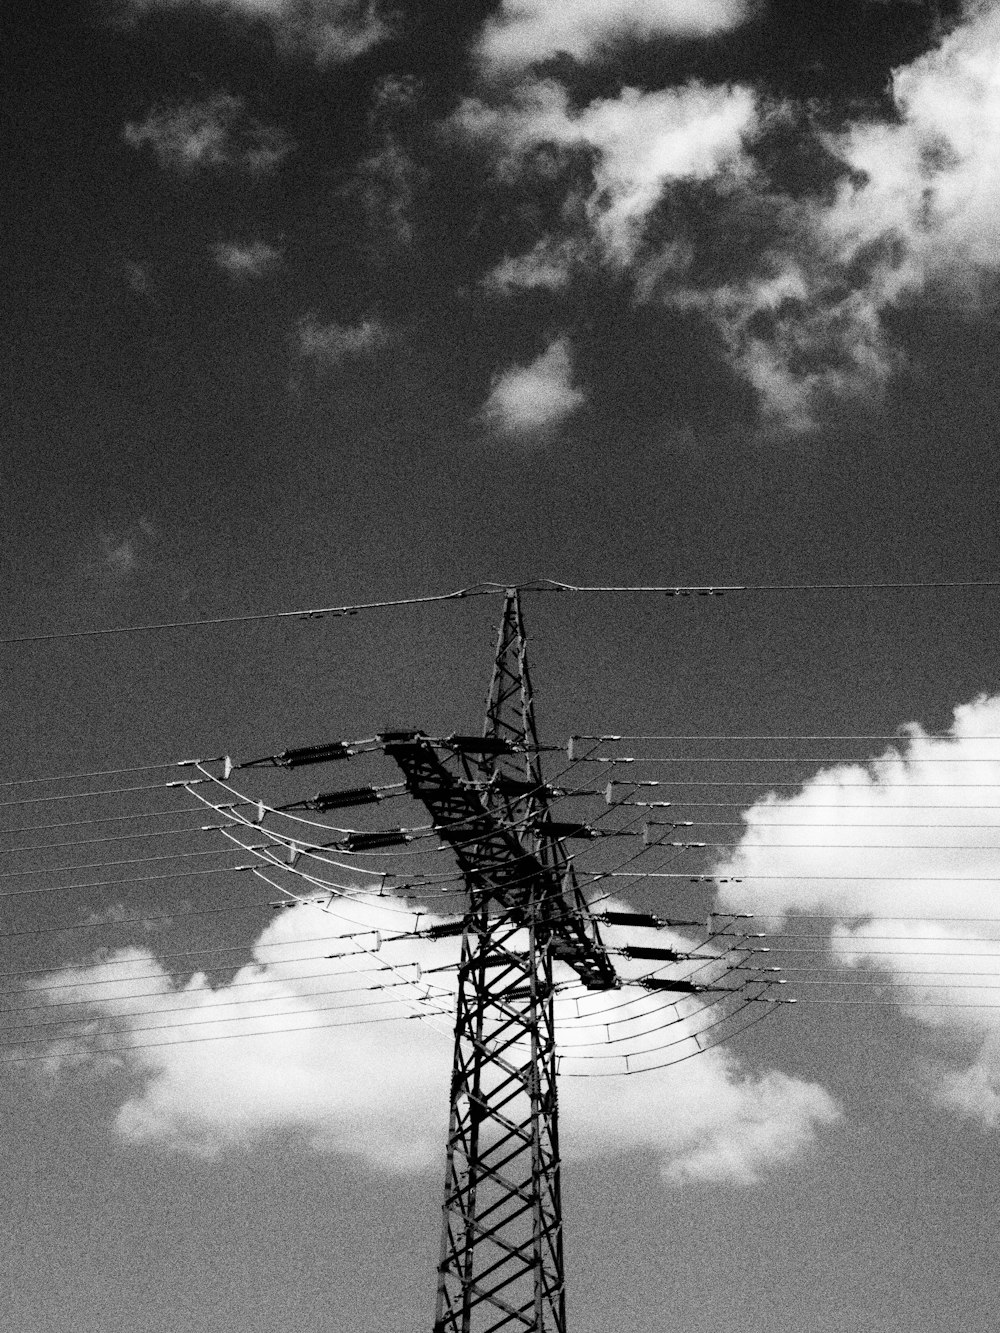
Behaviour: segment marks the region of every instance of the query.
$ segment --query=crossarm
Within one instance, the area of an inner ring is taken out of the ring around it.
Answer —
[[[475,787],[456,778],[440,760],[432,744],[418,732],[386,740],[383,750],[400,767],[408,791],[428,809],[439,837],[451,847],[472,892],[495,902],[503,910],[516,913],[535,895],[537,924],[551,948],[553,957],[570,965],[590,990],[616,989],[620,983],[611,961],[594,933],[590,935],[578,904],[567,900],[556,873],[520,841],[516,831],[498,820]]]

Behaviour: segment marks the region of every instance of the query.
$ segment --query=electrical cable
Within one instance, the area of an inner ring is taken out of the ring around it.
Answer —
[[[171,862],[233,853],[233,849],[222,846],[209,849],[132,858],[110,860],[93,863],[79,863],[50,867],[39,867],[23,870],[8,870],[0,871],[0,880],[20,877],[66,873],[82,870],[92,870],[120,866]],[[251,852],[258,849],[245,846],[244,850]]]
[[[603,1042],[592,1042],[573,1047],[574,1058],[591,1061],[607,1058],[602,1054],[594,1055],[585,1053],[591,1049],[599,1048],[606,1050],[629,1043],[639,1036],[655,1036],[686,1021],[686,1015],[682,1016],[640,1034],[626,1034],[616,1037],[609,1037]],[[629,1053],[635,1055],[656,1053],[696,1037],[702,1033],[721,1026],[728,1021],[747,1004],[752,1004],[761,1001],[766,997],[762,994],[757,996],[743,996],[744,1001],[736,1009],[714,1019],[712,1023],[701,1029],[696,1029],[658,1047],[651,1047]],[[735,995],[742,995],[746,987],[739,987],[731,992]],[[746,985],[762,985],[766,987],[767,983],[750,981]],[[695,1014],[688,1016],[693,1019],[699,1016],[705,1010],[698,1010]]]
[[[421,982],[389,982],[379,987],[337,987],[330,990],[312,991],[305,995],[291,994],[232,1000],[210,1000],[211,1004],[225,1009],[236,1005],[261,1004],[293,1006],[293,1013],[320,1013],[338,1009],[349,1010],[409,1002],[401,996],[366,1000],[344,1005],[312,1006],[311,1001],[318,996],[345,995],[406,986],[417,987]],[[115,1022],[172,1013],[204,1013],[205,1006],[198,1003],[164,1008],[153,1007],[137,1010],[57,1018],[50,1021],[21,1024],[7,1024],[0,1026],[0,1034],[66,1027],[71,1024],[93,1024],[97,1022]],[[153,1024],[148,1027],[129,1027],[129,1033],[194,1026],[204,1026],[214,1023],[232,1023],[284,1016],[281,1010],[277,1012],[217,1017],[205,1017],[167,1024]],[[51,1035],[32,1038],[19,1038],[11,1042],[0,1040],[0,1048],[52,1040]],[[427,997],[438,1002],[453,999],[451,992],[437,986],[438,994]],[[205,996],[204,992],[193,992],[192,996]],[[90,1002],[88,1008],[95,1009],[98,1003]],[[299,1004],[300,999],[308,1001],[306,1006]],[[100,1034],[88,1032],[87,1036]]]
[[[43,844],[27,844],[14,847],[0,848],[0,855],[8,855],[17,853],[55,850],[67,847],[85,846],[115,842],[146,840],[161,837],[188,835],[216,831],[210,826],[188,826],[181,828],[127,833],[102,837]],[[5,830],[0,830],[1,835]]]
[[[110,879],[79,884],[59,886],[47,886],[43,888],[13,891],[0,891],[0,898],[23,898],[42,894],[68,892],[101,887],[138,884],[198,876],[199,877],[217,874],[236,873],[253,869],[250,865],[214,868],[205,870],[191,870],[187,869],[170,874]]]
[[[893,940],[906,943],[943,942],[949,943],[964,942],[991,942],[1000,944],[1000,937],[940,935],[915,935],[911,934],[847,936],[827,933],[787,932],[783,931],[773,932],[768,931],[767,938],[772,941],[785,939],[798,940],[819,939],[827,942],[849,943]]]
[[[128,819],[136,819],[171,816],[190,813],[202,815],[204,807],[200,805],[192,807],[178,807],[166,810],[154,811],[135,811],[80,820],[62,821],[39,825],[22,826],[11,828],[0,828],[0,836],[50,830],[61,828],[77,827],[108,823],[119,822]]]
[[[613,763],[704,764],[832,764],[854,767],[887,764],[891,762],[908,764],[918,767],[928,764],[950,764],[967,763],[996,765],[1000,760],[997,756],[930,756],[903,754],[894,752],[861,759],[848,756],[723,756],[707,755],[651,756],[603,756],[587,761]]]
[[[130,786],[126,787],[101,789],[75,793],[67,793],[45,796],[36,796],[10,801],[0,802],[0,808],[74,800],[114,795],[121,795],[133,793],[182,787],[187,788],[201,779],[189,779],[184,781]]]
[[[621,1077],[638,1076],[676,1065],[712,1049],[723,1040],[731,1040],[766,1019],[773,1013],[777,1006],[766,1006],[754,1015],[734,1033],[697,1049],[689,1054],[665,1061],[657,1065],[639,1069],[629,1069],[627,1065],[628,1057],[618,1057],[626,1059],[626,1069],[611,1072],[591,1071],[576,1073],[571,1070],[563,1071],[559,1065],[559,1076],[572,1077]],[[747,1006],[742,1006],[736,1013],[751,1005],[749,1001]]]
[[[0,646],[39,642],[144,633],[291,619],[314,619],[356,614],[363,611],[442,602],[492,594],[504,590],[506,585],[484,583],[447,593],[364,603],[348,604],[293,610],[202,618],[184,621],[164,622],[69,631],[41,632],[0,638]]]
[[[951,823],[933,824],[923,820],[900,823],[874,823],[867,821],[843,821],[809,822],[792,820],[775,822],[751,821],[722,821],[700,820],[662,821],[651,819],[647,816],[651,827],[694,828],[738,828],[745,834],[762,828],[775,829],[790,829],[813,828],[831,830],[850,828],[876,831],[889,828],[916,829],[943,829],[955,832],[990,829],[1000,831],[1000,824],[959,824]],[[628,802],[614,802],[615,807],[651,809],[664,808],[656,803]],[[965,844],[934,843],[927,845],[933,848],[962,848]],[[796,843],[779,845],[793,848],[819,846],[825,846],[830,844]],[[1000,850],[1000,841],[996,844],[978,850]],[[880,848],[895,844],[863,844]],[[951,807],[963,812],[967,807]]]
[[[610,742],[642,740],[659,741],[769,741],[777,742],[850,741],[873,741],[906,742],[930,740],[961,740],[963,745],[970,741],[1000,741],[1000,734],[981,735],[957,738],[953,732],[929,733],[921,731],[914,735],[905,731],[892,733],[870,734],[703,734],[634,734],[608,733],[600,735],[574,733],[572,739]]]
[[[427,1013],[418,1012],[410,1015],[392,1016],[344,1022],[309,1024],[289,1028],[267,1029],[263,1031],[179,1039],[155,1043],[136,1043],[115,1047],[98,1049],[96,1055],[123,1054],[137,1051],[214,1041],[241,1039],[263,1036],[278,1036],[286,1034],[340,1027],[357,1027],[381,1023],[423,1020],[441,1014],[450,1016],[450,1010],[432,1010]],[[0,1066],[17,1066],[42,1060],[65,1060],[78,1053],[47,1053],[18,1057],[8,1057],[0,1061]],[[86,1059],[95,1052],[79,1052],[80,1059]]]
[[[597,586],[575,585],[547,578],[536,582],[549,586],[545,588],[529,585],[521,585],[519,591],[542,591],[549,590],[582,593],[661,593],[667,595],[698,595],[709,596],[740,592],[771,593],[833,591],[887,591],[965,589],[1000,589],[1000,580],[932,580],[928,581],[797,583],[768,584],[756,583],[673,585],[625,585]]]
[[[742,882],[763,880],[800,881],[874,882],[943,883],[991,883],[1000,881],[1000,875],[988,876],[925,876],[905,875],[811,874],[798,873],[786,874],[763,873],[742,870],[724,874],[642,872],[608,872],[614,877],[688,879],[692,882]]]
[[[10,999],[25,995],[46,995],[54,991],[79,990],[100,986],[111,987],[137,981],[162,981],[166,979],[163,969],[157,971],[112,977],[104,976],[88,980],[54,981],[43,984],[28,983],[25,988],[0,992],[0,999]],[[335,955],[315,954],[261,961],[254,959],[240,967],[276,967],[326,961],[332,958],[350,958],[366,956],[355,952],[346,952]],[[228,988],[292,983],[303,980],[329,978],[332,969],[306,976],[282,976],[230,983]],[[85,999],[61,1001],[48,1000],[38,1005],[22,1005],[9,1008],[4,1012],[12,1012],[27,1009],[56,1007],[61,1004],[76,1005],[93,1003]],[[156,995],[158,991],[144,991],[104,997],[110,1001]],[[171,957],[199,957],[206,953],[231,951],[209,949],[171,955]],[[47,970],[47,974],[54,976],[73,968],[71,966]],[[357,971],[392,970],[380,962],[376,968],[353,969]],[[96,966],[107,966],[107,964],[85,965],[81,970],[93,971]],[[208,972],[212,968],[197,968],[195,972]],[[330,936],[331,943],[342,937]],[[417,967],[416,963],[396,965]],[[374,930],[359,933],[375,934]],[[128,960],[110,960],[114,962],[124,962]]]
[[[81,780],[87,778],[119,775],[155,771],[161,769],[190,766],[199,761],[166,761],[157,763],[129,767],[36,777],[0,781],[0,788],[24,785],[63,781]]]
[[[83,922],[74,922],[61,925],[31,929],[0,932],[0,940],[96,929],[116,929],[131,925],[143,925],[159,921],[173,922],[176,918],[182,918],[234,914],[274,907],[273,902],[265,901],[248,904],[234,905],[208,909],[184,909],[155,915],[122,917]]]
[[[993,923],[1000,923],[1000,917],[960,916],[943,917],[934,915],[925,916],[899,916],[879,913],[861,913],[865,917],[881,921],[944,922],[948,921],[957,922],[979,921]],[[830,920],[837,922],[845,919],[845,914],[833,913],[809,912],[791,910],[784,914],[758,912],[753,914],[754,919],[783,921],[789,917],[808,919]],[[847,913],[846,919],[854,919],[851,913]]]
[[[250,821],[244,819],[240,816],[236,816],[235,821],[227,808],[226,812],[220,812],[218,808],[212,802],[206,802],[199,792],[191,792],[198,800],[204,804],[208,804],[219,813],[223,813],[223,816],[240,825],[248,829],[252,828],[256,831],[258,826]],[[710,965],[717,965],[719,959],[712,958],[705,960],[703,966]],[[190,956],[204,956],[205,950],[200,951],[188,951]],[[241,800],[239,804],[243,809],[256,803]],[[272,887],[277,888],[279,892],[286,892],[264,876],[265,882],[270,883]],[[598,818],[602,819],[610,816],[610,809],[601,812]],[[65,867],[65,869],[84,868],[95,868],[95,865],[81,865],[78,867]],[[642,848],[637,855],[643,855],[654,849]],[[248,849],[245,844],[237,843],[243,851],[252,850],[257,849]],[[408,978],[404,983],[398,983],[408,986],[415,985]],[[365,928],[361,933],[366,935],[373,933],[369,928]],[[637,823],[643,816],[636,816],[634,820],[628,821],[631,823]],[[378,970],[383,970],[385,966],[384,962],[379,961]],[[150,859],[171,859],[169,858],[136,858],[136,861]],[[634,1022],[634,1019],[624,1019],[620,1020],[609,1020],[615,1022],[619,1021],[623,1022],[630,1021]],[[116,790],[101,794],[119,794]],[[209,831],[204,825],[198,831]],[[567,770],[572,767],[576,766],[575,762],[567,766]],[[674,850],[663,847],[662,850],[671,852]],[[698,1012],[704,1012],[706,1007],[702,1006]],[[231,794],[237,795],[241,794],[231,790]],[[275,867],[284,870],[286,867],[278,865],[280,866]],[[363,923],[355,922],[353,924],[360,925]],[[218,950],[213,952],[223,952],[223,950]],[[203,766],[200,766],[203,773],[204,771]],[[177,785],[183,785],[187,786],[187,784],[174,784]],[[755,984],[767,984],[758,982]],[[648,996],[644,997],[648,1002]],[[213,777],[209,773],[208,777]],[[212,778],[213,782],[216,779]],[[94,863],[99,865],[100,863]],[[247,867],[241,867],[245,869]]]
[[[1000,580],[946,580],[891,582],[854,582],[762,584],[746,583],[710,585],[656,585],[584,586],[546,578],[526,584],[487,582],[445,593],[362,603],[200,618],[192,620],[30,633],[0,638],[0,646],[123,635],[295,619],[313,619],[351,615],[366,611],[451,601],[505,592],[509,587],[526,592],[581,593],[654,593],[669,596],[717,596],[738,593],[841,592],[890,592],[928,590],[988,590],[1000,588]]]

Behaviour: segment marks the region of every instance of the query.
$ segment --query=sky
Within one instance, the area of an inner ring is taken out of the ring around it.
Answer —
[[[102,635],[79,632],[408,599],[480,585],[752,585],[716,598],[526,590],[523,598],[542,739],[616,735],[582,759],[551,751],[549,773],[598,793],[612,774],[628,807],[580,797],[571,811],[624,834],[579,853],[589,875],[637,853],[645,820],[702,846],[641,852],[646,878],[595,881],[619,903],[677,921],[750,912],[797,1003],[685,1062],[630,1077],[578,1077],[584,1020],[617,1023],[607,998],[565,1018],[561,1104],[570,1332],[922,1333],[995,1329],[1000,1065],[996,891],[1000,867],[1000,659],[995,580],[1000,229],[1000,6],[987,0],[843,0],[475,0],[49,0],[0,13],[4,262],[0,634],[4,690],[0,915],[6,1036],[0,1071],[0,1182],[14,1210],[0,1253],[13,1326],[27,1333],[270,1333],[414,1333],[433,1321],[455,941],[385,938],[461,910],[447,892],[378,895],[380,861],[348,858],[349,901],[314,895],[290,912],[267,905],[300,881],[285,855],[263,883],[200,827],[228,800],[286,802],[332,786],[395,780],[376,755],[286,778],[267,768],[226,773],[220,762],[408,726],[438,736],[479,730],[502,601],[498,593],[327,617],[293,617]],[[622,1026],[638,1055],[667,1018],[688,1041],[699,1009],[647,994]],[[354,827],[417,826],[419,809],[383,805],[347,815]],[[365,1004],[359,1012],[334,989],[357,969]],[[196,853],[210,872],[153,880]],[[678,924],[661,938],[684,950],[704,936]],[[264,1035],[248,1036],[234,1003],[259,1012]]]

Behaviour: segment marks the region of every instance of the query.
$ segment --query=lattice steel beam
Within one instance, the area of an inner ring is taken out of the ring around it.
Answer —
[[[440,837],[452,847],[465,879],[469,898],[460,962],[438,1297],[434,1333],[566,1333],[552,960],[568,962],[589,989],[611,989],[620,984],[574,879],[563,844],[552,835],[536,732],[522,618],[517,590],[508,590],[488,699],[483,740],[451,738],[462,767],[458,776],[439,757],[436,745],[417,732],[384,736],[384,749],[401,767],[408,790],[427,805]]]

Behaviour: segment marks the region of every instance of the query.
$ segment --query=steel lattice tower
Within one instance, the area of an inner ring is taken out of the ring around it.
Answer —
[[[402,768],[410,791],[427,805],[443,838],[451,843],[466,881],[469,905],[463,923],[435,1333],[566,1333],[552,962],[567,962],[590,990],[607,990],[620,985],[575,881],[560,838],[568,836],[567,827],[551,820],[542,773],[519,598],[512,588],[506,594],[482,737],[449,737],[462,763],[461,775],[452,774],[419,732],[387,737],[386,750]]]
[[[430,738],[419,730],[384,732],[360,742],[333,741],[245,761],[238,768],[298,768],[380,751],[399,765],[407,792],[429,810],[434,835],[453,852],[468,897],[464,915],[414,932],[428,939],[461,935],[441,1252],[434,1333],[566,1333],[554,1004],[556,966],[592,992],[615,990],[622,984],[602,942],[597,923],[577,885],[566,840],[631,835],[629,827],[604,829],[553,818],[549,801],[592,793],[548,783],[543,774],[518,590],[507,588],[482,734]],[[768,994],[777,968],[756,965],[758,946],[741,943],[729,925],[713,928],[709,917],[708,953],[655,945],[626,945],[611,952],[658,966],[650,976],[629,976],[625,983],[678,997],[712,994],[706,1010],[735,996],[734,1016],[755,1002],[782,1003]],[[341,837],[304,846],[296,824],[294,837],[268,828],[272,842],[239,845],[296,879],[298,857],[336,847],[349,855],[403,845],[428,829],[329,829]],[[377,802],[401,784],[326,791],[279,805],[240,797],[237,806],[257,805],[256,819],[233,813],[232,761],[226,757],[221,779],[197,763],[202,778],[220,783],[228,804],[205,801],[236,829],[260,828],[266,817],[302,810],[321,812]],[[699,923],[663,920],[650,913],[603,909],[599,919],[612,926],[689,927]],[[320,879],[308,873],[309,897],[262,876],[294,902],[313,902]],[[683,1038],[700,1051],[710,1047],[702,1038],[728,1020],[725,1014]],[[662,975],[663,964],[696,963],[690,975]],[[661,1046],[646,1052],[657,1059],[626,1072],[665,1067]],[[285,847],[287,863],[276,862],[272,848]],[[676,1010],[664,1027],[691,1016]],[[705,843],[668,843],[669,847],[703,847]]]

